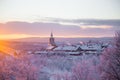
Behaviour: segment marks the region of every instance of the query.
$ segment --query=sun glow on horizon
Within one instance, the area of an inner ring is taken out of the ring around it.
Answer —
[[[32,38],[30,37],[35,38],[35,37],[42,38],[49,38],[51,36],[46,36],[36,35],[38,36],[33,35],[21,34],[2,34],[4,35],[0,35],[0,40],[8,40],[17,39],[28,38]],[[92,37],[96,38],[105,37],[103,36],[92,36],[82,35],[76,36],[78,35],[73,35],[69,36],[53,36],[56,38],[92,38]],[[107,36],[110,37],[114,37],[112,36]]]
[[[6,55],[13,56],[15,58],[19,57],[17,56],[16,55],[16,50],[11,48],[7,45],[8,43],[4,41],[0,41],[0,54],[3,54],[3,58],[5,54]]]
[[[0,37],[0,39],[6,39],[4,40],[9,39],[17,39],[21,38],[32,37],[30,35],[24,34],[1,34]]]

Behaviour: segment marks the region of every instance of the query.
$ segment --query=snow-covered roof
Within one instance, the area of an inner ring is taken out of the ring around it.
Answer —
[[[48,52],[45,51],[35,51],[34,54],[46,53]]]
[[[69,45],[70,46],[59,46],[54,49],[54,50],[63,51],[72,51],[77,50],[78,47]]]
[[[49,46],[45,49],[49,50],[52,50],[55,46]]]
[[[79,47],[84,50],[101,50],[102,49],[100,45],[90,45],[92,46],[87,45],[83,45]]]

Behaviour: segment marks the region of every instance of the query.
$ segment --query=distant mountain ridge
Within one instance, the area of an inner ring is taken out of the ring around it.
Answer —
[[[84,42],[91,40],[96,41],[111,41],[115,38],[111,37],[107,37],[95,38],[94,37],[92,38],[93,37],[89,38],[64,38],[60,37],[62,38],[58,37],[55,37],[55,42],[64,42],[77,43],[81,41],[85,41]],[[49,42],[49,37],[41,38],[43,37],[31,37],[27,38],[15,39],[14,39],[10,41],[14,41],[25,42]]]

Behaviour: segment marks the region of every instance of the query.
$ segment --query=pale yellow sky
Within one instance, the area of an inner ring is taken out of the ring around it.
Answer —
[[[52,28],[54,32],[56,37],[109,37],[114,36],[114,32],[120,27],[119,23],[118,25],[120,18],[120,0],[0,0],[0,39],[13,39],[31,37],[49,37],[49,34],[51,31]],[[76,18],[76,20],[83,19],[93,19],[97,20],[95,22],[100,19],[101,20],[114,20],[118,19],[118,21],[112,21],[115,23],[112,23],[108,21],[101,21],[97,24],[93,22],[87,24],[91,24],[89,25],[84,25],[87,23],[83,23],[79,21],[75,21]],[[10,21],[26,22],[24,23],[19,23],[21,24],[15,23],[10,24],[6,22],[12,22]],[[50,19],[55,17],[56,21],[48,20],[48,21],[46,20],[50,18]],[[68,20],[67,22],[65,21],[59,21],[59,19],[66,20]],[[39,22],[38,24],[36,23],[34,25],[34,22]],[[73,19],[73,23],[72,21],[68,21]]]

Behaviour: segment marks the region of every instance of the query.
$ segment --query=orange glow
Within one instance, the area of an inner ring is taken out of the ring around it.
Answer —
[[[5,54],[6,55],[10,55],[15,57],[14,53],[17,51],[13,49],[6,46],[7,43],[3,41],[0,41],[0,52]]]
[[[38,37],[45,38],[43,37],[48,37],[50,36],[42,35],[33,35],[21,34],[0,34],[0,40],[4,40],[15,39],[25,38],[34,37]]]
[[[0,39],[16,39],[21,38],[32,37],[31,35],[19,34],[2,34],[4,35],[0,35]]]

